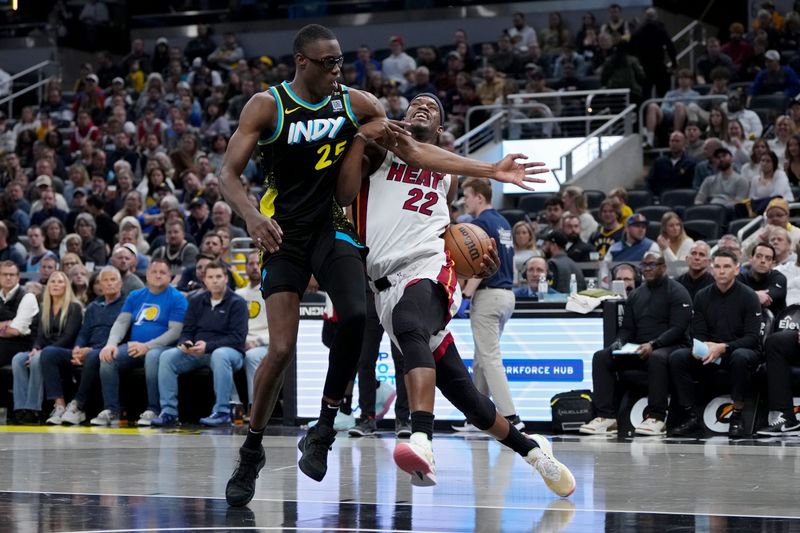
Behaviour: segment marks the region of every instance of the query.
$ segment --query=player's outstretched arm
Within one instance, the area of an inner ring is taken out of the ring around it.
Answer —
[[[360,189],[363,179],[369,174],[370,160],[366,154],[367,140],[363,135],[357,134],[353,139],[342,161],[336,184],[335,195],[336,202],[342,207],[346,207],[352,204]]]
[[[281,241],[282,231],[273,219],[263,216],[256,207],[249,201],[246,190],[239,178],[247,163],[256,145],[261,131],[272,126],[271,122],[275,112],[275,103],[271,96],[263,92],[252,97],[242,110],[238,127],[229,141],[221,169],[220,184],[222,195],[232,208],[246,223],[248,232],[257,248],[271,252],[277,251]]]
[[[396,130],[397,123],[387,121],[383,107],[374,95],[361,91],[353,90],[351,99],[353,107],[363,125],[359,128],[360,132],[384,148],[393,152],[411,166],[449,174],[493,179],[497,181],[515,184],[527,190],[534,191],[528,183],[544,183],[542,179],[534,177],[538,174],[549,172],[542,162],[528,162],[525,154],[510,154],[494,164],[463,157],[430,144],[417,142],[411,136],[387,134],[387,128],[393,126],[392,130]],[[372,121],[381,121],[390,125],[370,128]]]

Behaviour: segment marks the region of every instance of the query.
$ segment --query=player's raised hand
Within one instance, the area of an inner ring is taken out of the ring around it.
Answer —
[[[403,136],[411,136],[410,132],[405,127],[409,125],[407,122],[390,120],[383,118],[370,121],[359,128],[358,132],[366,138],[383,146],[389,147],[398,145],[398,137]]]
[[[491,242],[491,246],[486,254],[484,254],[480,266],[482,271],[475,277],[480,278],[488,278],[495,274],[499,269],[501,262],[498,254],[495,240],[492,237]]]
[[[545,163],[541,162],[517,162],[517,160],[527,160],[527,156],[518,153],[508,155],[501,160],[494,164],[495,170],[493,178],[497,181],[514,184],[528,191],[534,191],[534,188],[530,187],[527,183],[545,183],[544,179],[534,177],[535,175],[550,172],[548,168],[544,167]]]
[[[246,220],[246,224],[248,233],[252,239],[254,247],[267,252],[272,253],[277,252],[282,241],[282,230],[276,221],[259,213],[254,213],[251,217]]]

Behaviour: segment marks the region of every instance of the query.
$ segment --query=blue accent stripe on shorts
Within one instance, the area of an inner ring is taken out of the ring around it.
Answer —
[[[354,240],[351,236],[345,233],[340,231],[335,231],[335,238],[346,242],[352,245],[357,248],[362,249],[365,247],[357,243]]]

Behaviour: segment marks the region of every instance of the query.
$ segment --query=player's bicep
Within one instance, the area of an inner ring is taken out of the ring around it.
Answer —
[[[274,126],[274,118],[276,110],[274,99],[270,95],[262,94],[252,97],[244,107],[241,113],[239,125],[232,136],[228,145],[223,166],[231,166],[237,175],[243,170],[254,149],[263,130],[267,130]]]
[[[361,124],[377,119],[386,119],[385,109],[376,96],[370,93],[363,91],[350,89],[350,94],[351,106],[358,120]]]

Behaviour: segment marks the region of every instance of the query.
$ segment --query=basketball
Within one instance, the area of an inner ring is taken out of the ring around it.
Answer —
[[[467,223],[451,224],[444,233],[445,246],[455,264],[455,271],[459,276],[470,278],[480,273],[483,255],[487,253],[491,247],[491,239],[483,229],[473,224]]]

